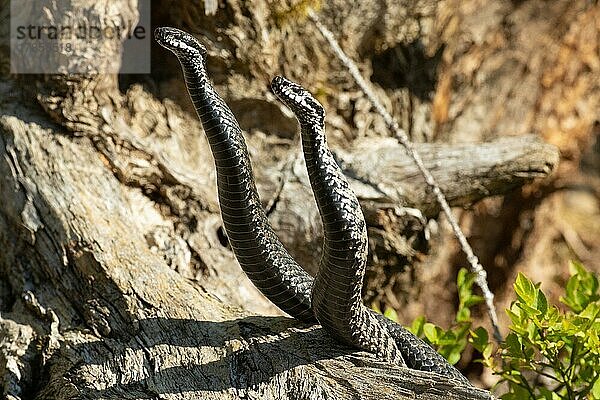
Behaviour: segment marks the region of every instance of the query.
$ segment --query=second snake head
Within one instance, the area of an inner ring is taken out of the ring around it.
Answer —
[[[201,59],[204,64],[206,61],[207,50],[195,37],[188,33],[172,27],[157,27],[154,33],[155,40],[163,47],[171,51],[179,58],[183,60],[188,60]]]
[[[301,86],[281,76],[275,76],[271,83],[271,89],[275,94],[286,106],[292,110],[298,119],[302,121],[322,124],[324,122],[325,114],[323,106],[305,89]]]

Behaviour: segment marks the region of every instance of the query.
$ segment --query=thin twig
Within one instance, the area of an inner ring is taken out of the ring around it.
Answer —
[[[431,173],[425,166],[420,156],[404,131],[383,106],[362,76],[356,65],[343,51],[332,33],[322,24],[317,16],[312,10],[307,14],[326,40],[335,54],[349,71],[360,88],[367,97],[378,114],[382,116],[389,129],[393,132],[397,139],[405,148],[414,161],[423,176],[427,184],[432,190],[437,200],[448,220],[457,239],[471,266],[471,271],[476,274],[476,283],[481,288],[488,310],[496,341],[501,341],[502,337],[499,330],[497,314],[493,301],[494,297],[487,284],[487,275],[460,228],[446,199]]]

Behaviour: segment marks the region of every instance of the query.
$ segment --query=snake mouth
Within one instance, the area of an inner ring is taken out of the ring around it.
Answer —
[[[206,49],[195,37],[188,33],[172,27],[159,27],[155,29],[154,34],[155,40],[163,47],[171,51],[177,55],[198,55],[204,58],[207,53]]]

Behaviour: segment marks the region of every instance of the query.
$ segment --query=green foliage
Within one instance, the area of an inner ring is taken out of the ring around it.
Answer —
[[[410,329],[415,335],[422,337],[433,346],[452,364],[456,364],[460,359],[462,354],[468,343],[469,334],[471,326],[471,314],[470,307],[483,302],[483,297],[472,294],[472,288],[475,278],[474,274],[469,274],[467,270],[463,268],[458,272],[457,282],[459,302],[459,308],[451,329],[445,330],[431,323],[425,321],[424,317],[417,318],[413,323]]]
[[[565,295],[559,299],[566,307],[560,308],[549,303],[539,284],[535,284],[523,274],[519,273],[514,284],[516,299],[506,311],[511,321],[510,332],[498,347],[490,343],[488,331],[481,327],[473,329],[470,314],[470,307],[481,302],[482,298],[471,293],[474,277],[465,270],[460,271],[457,279],[460,304],[455,323],[450,329],[445,330],[425,321],[423,317],[416,318],[410,330],[424,338],[452,363],[458,362],[468,340],[484,357],[479,361],[499,375],[507,391],[500,398],[509,400],[524,399],[548,400],[563,399],[600,399],[600,302],[598,277],[578,263],[571,262],[571,276],[566,284]]]
[[[463,268],[458,272],[458,285],[459,309],[452,327],[446,330],[426,321],[425,317],[419,317],[414,320],[409,330],[418,336],[423,338],[429,343],[452,364],[456,364],[460,359],[462,353],[468,344],[469,332],[471,327],[470,312],[471,307],[483,301],[483,297],[472,294],[472,288],[475,277]],[[398,323],[398,318],[397,314],[393,308],[386,308],[383,314],[388,318]],[[375,303],[370,306],[376,311],[382,313]]]
[[[574,262],[570,263],[571,277],[567,283],[566,290],[566,296],[560,298],[560,301],[569,307],[573,311],[578,313],[583,311],[590,303],[597,302],[600,297],[598,293],[598,278],[592,273],[584,268],[581,264]]]
[[[493,368],[508,385],[509,392],[502,396],[503,399],[519,399],[523,398],[540,399],[600,399],[600,339],[600,303],[598,293],[598,278],[578,263],[572,262],[571,267],[571,276],[567,282],[565,296],[559,300],[568,307],[564,311],[555,306],[549,304],[539,284],[534,284],[522,274],[518,275],[514,287],[517,297],[507,312],[511,321],[510,332],[500,346],[500,363],[490,357],[483,361]]]

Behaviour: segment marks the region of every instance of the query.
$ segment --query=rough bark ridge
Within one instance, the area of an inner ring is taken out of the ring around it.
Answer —
[[[5,395],[12,399],[125,398],[361,398],[490,399],[489,392],[452,385],[442,377],[394,367],[335,343],[318,327],[309,327],[282,316],[256,316],[280,314],[257,293],[239,269],[223,237],[216,199],[212,162],[202,130],[195,118],[169,99],[159,100],[138,84],[121,94],[116,76],[42,76],[29,79],[4,75],[0,83],[0,340],[0,381]],[[423,239],[426,220],[438,211],[400,147],[386,139],[362,136],[337,154],[366,210],[375,259],[398,259],[415,254],[411,241]],[[260,121],[262,129],[251,129],[249,140],[259,187],[278,233],[308,266],[314,259],[320,238],[317,214],[309,208],[307,181],[297,145],[290,137],[296,129],[291,117],[262,90],[259,101],[243,101],[228,92],[243,121]],[[456,146],[424,144],[421,150],[454,205],[465,205],[491,194],[503,193],[531,178],[548,174],[557,162],[556,150],[530,137],[501,140],[491,144]],[[89,10],[88,18],[96,22],[108,18],[124,19],[136,17],[135,1],[73,1]],[[242,4],[230,2],[215,18],[231,18],[232,30],[222,34],[232,42],[243,27],[259,28],[242,18]],[[228,67],[243,70],[244,56],[234,57],[224,52],[212,62],[240,62]],[[39,19],[56,23],[64,16],[51,9]],[[118,56],[118,49],[98,49],[105,61]],[[332,113],[332,129],[339,145],[344,137],[334,126],[339,117]],[[0,0],[0,20],[6,20],[8,0]],[[267,3],[256,2],[251,9],[258,16]],[[229,88],[243,87],[230,78],[226,83]],[[266,113],[274,117],[266,121],[260,117]],[[389,9],[398,13],[402,4]],[[247,115],[254,108],[255,119]]]

